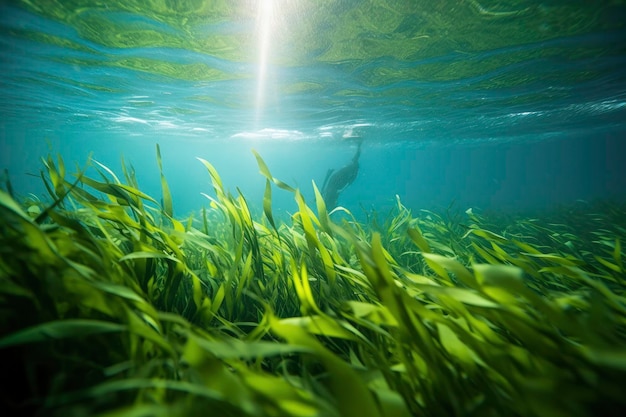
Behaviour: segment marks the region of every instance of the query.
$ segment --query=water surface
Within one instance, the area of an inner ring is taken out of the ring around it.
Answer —
[[[176,213],[184,214],[206,203],[200,192],[210,192],[208,178],[195,156],[211,160],[232,190],[239,186],[252,204],[260,204],[264,184],[250,150],[259,150],[276,176],[303,189],[306,198],[312,198],[311,179],[320,185],[329,169],[347,165],[356,149],[355,136],[363,139],[359,176],[341,195],[339,203],[351,209],[389,208],[397,195],[411,208],[472,207],[499,210],[545,209],[581,200],[623,198],[625,188],[626,77],[622,74],[626,61],[625,2],[517,1],[183,1],[30,1],[3,1],[0,7],[1,100],[0,167],[8,169],[16,190],[44,194],[39,180],[29,175],[40,171],[40,157],[57,150],[68,160],[83,164],[89,154],[118,171],[121,155],[136,168],[142,186],[156,196],[160,191],[154,143],[161,143],[166,173],[174,193]],[[280,211],[293,207],[291,194],[278,192],[274,200]]]

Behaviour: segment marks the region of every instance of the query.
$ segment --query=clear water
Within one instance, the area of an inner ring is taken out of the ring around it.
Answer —
[[[45,194],[37,175],[44,155],[59,152],[70,166],[84,163],[89,155],[119,172],[121,155],[135,167],[142,189],[155,196],[161,193],[154,146],[160,144],[177,214],[183,215],[207,204],[201,192],[211,193],[208,175],[195,156],[213,162],[231,191],[239,187],[252,205],[260,206],[264,184],[250,149],[254,148],[264,157],[274,176],[301,188],[308,199],[312,198],[311,180],[321,185],[328,170],[348,164],[356,149],[355,135],[363,139],[358,177],[340,196],[339,203],[356,212],[362,207],[383,210],[394,205],[396,194],[410,208],[475,207],[490,210],[548,209],[580,200],[623,199],[626,195],[626,24],[626,1],[435,1],[284,1],[86,1],[1,1],[0,6],[0,168],[7,168],[14,186],[20,193]],[[276,211],[289,212],[295,205],[287,192],[275,192]]]

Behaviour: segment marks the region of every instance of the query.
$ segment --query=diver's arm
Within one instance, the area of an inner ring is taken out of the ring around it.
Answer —
[[[357,150],[352,160],[352,163],[358,163],[359,157],[360,159],[361,147],[362,141],[359,141],[358,144]]]

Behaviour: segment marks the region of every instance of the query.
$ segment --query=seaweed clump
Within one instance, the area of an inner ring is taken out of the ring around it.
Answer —
[[[187,415],[256,416],[564,416],[617,415],[626,404],[623,392],[626,375],[626,332],[625,273],[621,243],[625,234],[622,206],[578,216],[576,227],[563,223],[545,224],[536,219],[515,219],[501,227],[469,209],[461,221],[426,210],[415,216],[398,201],[395,212],[384,221],[357,222],[345,208],[341,222],[335,221],[314,183],[315,210],[308,205],[299,191],[273,177],[260,156],[255,155],[266,182],[262,217],[255,220],[243,195],[228,193],[212,165],[203,159],[215,190],[208,208],[186,220],[175,220],[168,185],[162,175],[162,204],[140,191],[133,171],[124,168],[124,182],[105,166],[93,162],[99,179],[88,177],[83,169],[68,181],[62,159],[46,158],[43,180],[53,200],[48,205],[35,200],[17,202],[9,192],[0,191],[0,348],[2,366],[11,383],[1,394],[0,403],[5,415],[90,416],[122,417]],[[276,223],[272,213],[272,186],[292,191],[298,208],[288,223]],[[590,232],[582,237],[576,232],[584,223]]]

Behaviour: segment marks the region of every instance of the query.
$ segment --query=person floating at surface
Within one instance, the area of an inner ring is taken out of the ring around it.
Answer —
[[[336,208],[339,194],[351,184],[357,178],[359,167],[359,160],[361,149],[361,145],[362,141],[359,141],[357,150],[350,163],[337,171],[330,169],[328,171],[322,187],[322,194],[327,207],[331,209]]]

